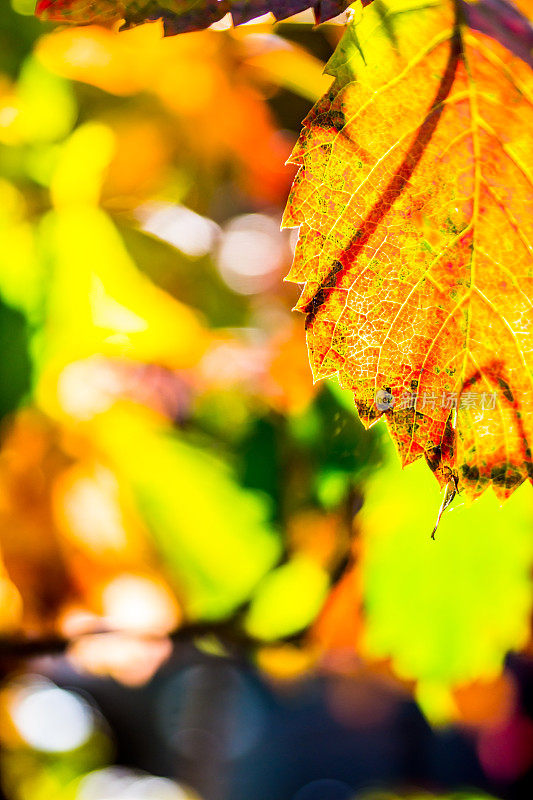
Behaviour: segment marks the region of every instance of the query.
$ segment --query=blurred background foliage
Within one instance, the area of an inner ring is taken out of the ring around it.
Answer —
[[[402,471],[379,426],[366,433],[355,416],[351,397],[332,382],[312,385],[302,317],[290,313],[298,292],[285,282],[296,234],[278,228],[293,173],[285,164],[307,110],[330,84],[321,69],[341,35],[336,23],[314,29],[306,13],[274,27],[267,18],[242,27],[162,38],[159,23],[122,33],[99,27],[58,29],[38,23],[28,0],[4,0],[0,12],[0,554],[0,787],[7,800],[346,800],[426,800],[434,795],[479,800],[487,790],[508,798],[530,798],[533,751],[531,635],[532,489],[523,485],[501,509],[488,492],[469,509],[461,503],[444,517],[435,544],[428,539],[440,501],[437,484],[421,463]]]

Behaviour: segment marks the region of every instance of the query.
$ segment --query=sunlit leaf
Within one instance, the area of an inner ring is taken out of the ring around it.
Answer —
[[[341,385],[353,390],[361,419],[369,426],[384,413],[405,465],[425,454],[441,483],[445,480],[444,466],[459,471],[459,482],[472,497],[480,494],[490,482],[503,498],[533,472],[530,449],[533,441],[533,352],[531,348],[533,276],[532,174],[529,166],[533,149],[533,71],[492,39],[469,30],[449,0],[428,4],[392,0],[365,8],[360,25],[350,26],[328,67],[336,82],[311,112],[291,160],[300,166],[284,219],[286,226],[302,226],[290,280],[306,284],[297,308],[307,314],[307,334],[314,379],[338,374]]]
[[[120,357],[177,368],[186,368],[196,363],[205,348],[207,335],[194,312],[159,289],[137,270],[126,251],[117,231],[107,216],[99,209],[82,205],[53,211],[43,225],[43,236],[52,268],[52,278],[48,300],[47,319],[39,351],[39,367],[42,374],[38,394],[43,408],[56,414],[58,400],[64,410],[75,409],[78,403],[66,383],[57,383],[59,375],[68,363],[97,354]],[[80,385],[78,391],[85,393],[86,389]]]
[[[159,550],[183,594],[186,611],[191,617],[222,618],[247,599],[262,577],[276,563],[280,550],[280,541],[268,521],[268,508],[262,496],[239,486],[227,466],[206,452],[169,433],[139,412],[117,407],[112,411],[94,420],[97,439],[116,467],[117,473],[133,490],[152,532]]]
[[[431,718],[454,716],[454,704],[449,689],[478,680],[492,680],[500,674],[506,652],[522,648],[528,639],[532,600],[531,567],[533,563],[533,490],[529,484],[523,486],[501,507],[493,493],[486,493],[470,505],[458,498],[443,517],[434,542],[430,537],[439,497],[433,480],[421,461],[400,472],[391,445],[388,460],[376,473],[368,488],[364,506],[360,514],[362,536],[360,569],[364,626],[361,651],[372,658],[390,658],[394,669],[402,678],[418,681],[417,697]]]
[[[273,571],[265,578],[256,591],[245,619],[246,630],[253,636],[265,640],[272,640],[295,634],[310,624],[314,619],[325,599],[329,581],[327,572],[310,558],[304,555],[298,555]]]
[[[33,323],[41,318],[43,312],[44,296],[43,284],[44,268],[37,254],[36,233],[30,220],[23,194],[7,181],[0,179],[0,236],[3,244],[0,250],[0,292],[4,301],[22,311]]]
[[[33,15],[35,10],[35,4],[34,0],[11,0],[11,4],[13,8],[17,13],[28,16]]]
[[[54,142],[63,137],[72,129],[76,115],[76,106],[72,90],[68,82],[49,71],[34,57],[29,57],[23,65],[16,88],[10,96],[0,98],[0,109],[2,113],[2,121],[0,125],[0,140],[9,144]]]
[[[57,208],[85,205],[95,206],[99,204],[100,193],[105,174],[113,154],[115,143],[113,133],[109,127],[98,123],[88,123],[77,128],[64,145],[61,151],[51,184],[51,200]]]

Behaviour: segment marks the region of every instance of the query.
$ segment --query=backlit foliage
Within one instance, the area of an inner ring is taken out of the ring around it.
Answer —
[[[256,746],[265,715],[277,715],[323,696],[324,719],[348,736],[359,726],[363,740],[398,707],[435,722],[466,723],[482,769],[493,781],[513,780],[528,768],[528,721],[521,713],[515,676],[501,669],[507,652],[531,647],[531,496],[525,484],[500,509],[492,492],[485,492],[470,509],[461,493],[446,512],[435,543],[429,538],[442,497],[421,461],[402,472],[379,428],[366,432],[354,412],[353,395],[334,380],[314,383],[309,369],[303,318],[290,312],[298,291],[283,279],[293,255],[296,237],[278,228],[295,169],[285,166],[308,107],[330,89],[331,77],[321,75],[324,61],[340,39],[339,26],[296,21],[164,38],[161,20],[118,33],[116,23],[54,29],[32,18],[33,4],[17,0],[0,14],[0,665],[0,777],[7,800],[101,800],[108,797],[207,800],[201,784],[215,761],[223,777]],[[141,748],[144,757],[172,746],[171,779],[112,764],[135,756],[113,748],[113,709],[134,715],[128,732],[163,719],[165,726]],[[412,245],[413,271],[436,244],[431,220],[420,209],[401,226]],[[197,713],[219,728],[220,759],[205,757],[194,774]],[[439,57],[416,93],[421,107],[443,79],[443,63],[455,53],[457,76],[465,66],[444,35]],[[372,105],[376,138],[383,141],[402,113]],[[423,26],[433,11],[408,25],[403,47],[424,41]],[[377,52],[385,67],[394,49],[387,35],[378,36]],[[500,248],[516,244],[508,219],[500,232]],[[148,713],[137,713],[132,703],[146,691]],[[502,744],[510,736],[520,745],[512,758]],[[424,229],[425,251],[416,244],[415,222]],[[267,747],[285,746],[283,737],[267,734]],[[509,107],[509,137],[516,131],[514,105]],[[502,93],[500,77],[483,95]],[[99,686],[111,701],[97,709]],[[371,149],[370,122],[360,142]],[[468,170],[452,177],[468,188]],[[507,357],[508,343],[503,335],[497,349]],[[513,61],[514,79],[527,65]],[[444,787],[434,796],[457,797]],[[167,680],[171,690],[154,700]],[[321,2],[322,18],[334,10]],[[382,285],[394,270],[389,262]]]
[[[449,0],[427,6],[395,0],[366,8],[360,24],[350,26],[328,67],[336,82],[306,118],[304,131],[291,159],[299,168],[283,223],[287,226],[301,225],[296,257],[288,279],[306,284],[297,308],[307,314],[307,335],[315,380],[338,373],[341,385],[353,390],[360,417],[367,426],[384,414],[404,465],[424,455],[442,484],[447,468],[459,471],[459,484],[474,498],[490,483],[502,499],[532,473],[531,444],[533,440],[531,327],[532,265],[532,113],[533,71],[491,38],[469,30]],[[394,407],[385,409],[376,401],[382,391],[394,397]],[[495,395],[494,408],[482,400]]]
[[[490,682],[499,676],[506,651],[520,649],[528,640],[532,600],[529,575],[533,558],[531,529],[533,490],[526,485],[501,507],[493,493],[487,493],[474,504],[460,502],[444,516],[437,532],[437,544],[428,538],[434,510],[431,491],[432,478],[421,460],[398,475],[392,451],[388,463],[381,468],[367,488],[367,501],[361,513],[362,532],[358,570],[362,590],[363,616],[362,651],[374,659],[390,658],[395,672],[405,679],[417,681],[417,696],[430,716],[446,718],[461,715],[450,690],[454,686],[466,686],[477,680]],[[414,523],[409,497],[417,498],[417,519]],[[512,525],[513,537],[508,536],[507,525]],[[394,521],[390,517],[390,507],[394,508]]]

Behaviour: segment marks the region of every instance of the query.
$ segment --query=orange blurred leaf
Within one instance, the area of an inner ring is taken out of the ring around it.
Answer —
[[[272,385],[272,404],[279,410],[286,413],[302,413],[308,406],[316,394],[317,390],[311,379],[306,363],[306,357],[305,338],[302,326],[295,325],[284,329],[276,336],[271,344],[272,355],[269,366],[269,375]]]
[[[257,68],[241,40],[226,33],[207,31],[162,41],[160,25],[145,25],[120,34],[95,26],[79,29],[65,29],[40,38],[37,50],[39,59],[49,70],[69,79],[85,82],[117,95],[131,95],[148,92],[156,96],[163,106],[163,113],[149,120],[135,119],[132,115],[112,120],[116,143],[104,195],[106,204],[119,208],[130,206],[154,189],[170,157],[192,153],[195,161],[211,174],[215,165],[237,162],[241,186],[256,199],[269,203],[282,202],[286,196],[292,176],[284,165],[293,143],[286,131],[279,131],[259,85],[264,83],[264,71]]]
[[[312,635],[312,640],[331,657],[337,652],[357,652],[363,626],[362,609],[362,595],[360,570],[352,566],[343,576],[339,582],[332,590],[313,628]]]

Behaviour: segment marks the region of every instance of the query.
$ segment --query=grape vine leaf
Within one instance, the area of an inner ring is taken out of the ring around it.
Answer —
[[[36,12],[42,19],[78,25],[96,24],[107,25],[123,20],[121,31],[143,23],[162,19],[164,36],[201,30],[221,20],[227,13],[231,13],[233,25],[240,25],[270,12],[276,20],[283,20],[308,8],[312,9],[317,23],[324,22],[343,12],[350,4],[349,0],[161,0],[96,0],[38,0]],[[533,66],[533,25],[512,0],[457,0],[458,8],[469,26],[495,38],[507,48]],[[529,6],[532,0],[517,0],[521,6]],[[373,0],[361,0],[362,7],[367,5]]]
[[[460,486],[472,498],[491,484],[502,500],[533,473],[531,450],[533,439],[533,170],[533,70],[496,40],[468,28],[460,6],[449,0],[381,0],[365,8],[360,24],[350,25],[326,69],[336,80],[304,121],[304,129],[290,159],[299,167],[284,216],[285,227],[301,226],[294,262],[287,279],[304,285],[297,309],[305,313],[310,360],[315,380],[337,374],[342,387],[353,390],[360,417],[367,427],[384,415],[404,465],[424,455],[442,485],[457,470]]]
[[[317,23],[326,21],[340,14],[348,7],[350,0],[160,0],[77,0],[38,0],[36,14],[43,19],[66,23],[81,24],[108,24],[124,19],[121,31],[149,21],[162,20],[165,36],[201,30],[220,20],[229,12],[235,25],[239,25],[271,12],[276,20],[282,20],[307,9],[312,8]],[[363,0],[364,5],[372,0]]]

